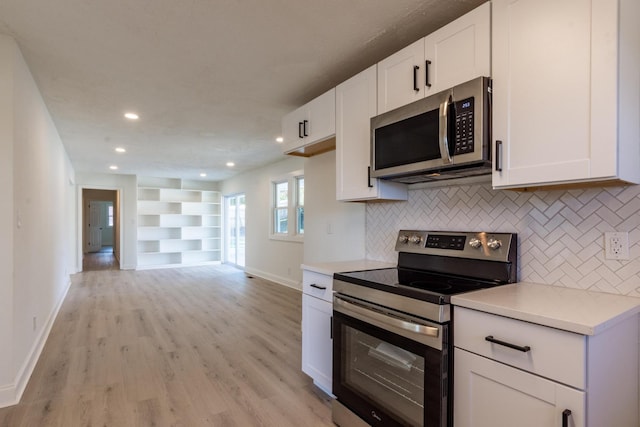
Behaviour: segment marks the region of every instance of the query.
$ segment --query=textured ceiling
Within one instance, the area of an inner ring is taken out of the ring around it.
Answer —
[[[108,165],[117,164],[119,173],[199,179],[199,172],[207,172],[207,179],[218,180],[283,158],[276,141],[282,116],[379,60],[481,4],[486,0],[58,0],[1,0],[0,5],[0,32],[15,37],[40,89],[76,171],[109,173]],[[136,123],[122,119],[125,111],[135,111],[142,117]],[[113,152],[116,146],[126,147],[126,155]],[[237,163],[232,170],[225,166],[227,160]]]

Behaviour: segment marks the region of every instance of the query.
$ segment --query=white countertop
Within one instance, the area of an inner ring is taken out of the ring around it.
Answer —
[[[623,320],[640,313],[640,298],[631,297],[562,287],[521,282],[453,296],[451,300],[452,304],[530,322],[585,335],[595,335]]]
[[[334,273],[365,270],[389,268],[396,267],[396,264],[387,262],[362,259],[361,260],[357,260],[334,262],[310,263],[305,263],[301,265],[301,269],[327,275],[333,275]]]

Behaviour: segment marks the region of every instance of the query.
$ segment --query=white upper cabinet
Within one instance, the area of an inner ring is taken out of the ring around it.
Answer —
[[[424,97],[424,39],[421,39],[386,58],[377,64],[378,76],[378,113],[381,114],[420,99]]]
[[[640,47],[640,2],[632,0],[494,0],[492,14],[493,129],[494,159],[493,188],[515,188],[595,182],[625,182],[640,183]]]
[[[370,178],[370,119],[377,113],[376,66],[374,65],[337,86],[336,91],[336,173],[337,199],[345,201],[357,201],[383,199],[390,200],[407,200],[407,185]]]
[[[378,115],[417,100],[480,76],[491,76],[491,45],[490,40],[491,4],[487,2],[467,14],[390,56],[378,63]]]
[[[491,77],[491,27],[491,2],[484,4],[424,38],[425,58],[425,97],[481,76]]]
[[[335,134],[335,88],[334,88],[285,116],[282,121],[283,142],[285,154],[306,156],[319,153],[333,149],[336,143],[332,140],[327,143]]]

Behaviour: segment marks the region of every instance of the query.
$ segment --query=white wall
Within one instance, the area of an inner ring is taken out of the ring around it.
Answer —
[[[304,169],[305,159],[297,157],[288,157],[280,161],[246,173],[238,175],[222,183],[221,189],[223,196],[241,193],[246,193],[246,239],[245,272],[285,285],[300,289],[302,277],[300,266],[303,260],[303,243],[270,239],[271,181],[294,171]]]
[[[121,269],[135,269],[137,265],[137,179],[135,175],[104,174],[91,174],[78,172],[76,176],[76,182],[78,189],[77,199],[82,201],[82,189],[120,190],[120,239],[121,244],[119,257]],[[76,271],[82,271],[82,225],[81,220],[77,225],[76,233],[77,237],[77,246]],[[78,217],[82,219],[82,204],[77,203]]]
[[[365,257],[365,203],[340,202],[336,201],[336,178],[335,169],[336,161],[335,150],[308,159],[305,168],[305,230],[304,263],[340,261],[361,259]]]
[[[0,406],[16,403],[22,393],[45,341],[56,314],[69,286],[69,274],[74,270],[75,213],[74,172],[44,102],[15,42],[7,36],[0,36],[0,161],[4,196],[0,216],[2,235],[0,245]]]

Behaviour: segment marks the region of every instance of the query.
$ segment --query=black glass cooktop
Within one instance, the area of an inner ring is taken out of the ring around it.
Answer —
[[[436,303],[442,304],[449,303],[451,295],[497,286],[504,283],[489,281],[484,281],[451,275],[445,275],[423,271],[400,268],[391,268],[387,269],[369,270],[341,273],[334,274],[335,279],[359,285],[369,287]]]

